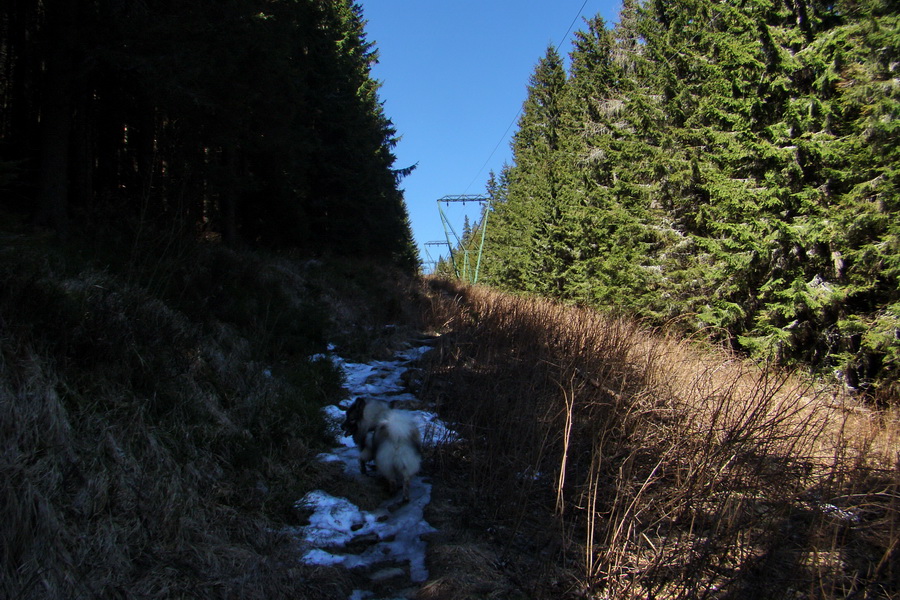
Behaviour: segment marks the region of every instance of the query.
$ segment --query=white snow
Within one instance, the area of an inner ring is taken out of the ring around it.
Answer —
[[[302,561],[308,564],[323,565],[340,565],[346,568],[369,567],[382,563],[407,564],[412,582],[426,581],[428,574],[425,564],[426,543],[420,536],[436,530],[424,520],[423,512],[431,497],[431,484],[420,474],[411,481],[409,502],[398,505],[398,497],[390,498],[373,511],[362,510],[345,498],[335,497],[322,490],[309,491],[296,505],[312,512],[308,525],[291,530],[302,546]],[[418,400],[411,394],[404,392],[401,378],[409,363],[421,357],[430,347],[422,346],[397,353],[394,360],[365,363],[351,363],[333,354],[315,356],[316,361],[326,357],[343,369],[350,398],[341,402],[341,406],[329,406],[324,409],[325,418],[338,446],[318,457],[323,462],[342,462],[346,476],[361,479],[370,476],[359,474],[358,451],[351,437],[343,435],[341,428],[345,416],[344,410],[356,397],[379,398],[392,402],[408,402]],[[432,412],[415,409],[414,414],[423,434],[423,441],[427,446],[455,440],[458,436]],[[355,590],[350,599],[362,599],[372,596],[370,592]],[[346,547],[359,540],[355,551]]]
[[[453,430],[447,427],[445,423],[439,419],[437,414],[429,411],[414,411],[422,424],[423,443],[427,446],[433,446],[460,440],[459,435]]]
[[[416,582],[426,581],[428,574],[425,565],[426,542],[421,539],[420,535],[436,531],[423,518],[423,510],[430,500],[431,486],[417,477],[410,488],[410,501],[390,512],[389,507],[395,500],[389,500],[373,511],[361,510],[346,499],[332,496],[320,490],[311,492],[297,503],[299,507],[313,509],[309,525],[297,529],[296,533],[308,548],[301,559],[308,564],[325,565],[342,565],[347,568],[365,567],[384,562],[408,563],[410,579]],[[357,538],[373,538],[378,539],[358,555],[345,550],[345,546]]]

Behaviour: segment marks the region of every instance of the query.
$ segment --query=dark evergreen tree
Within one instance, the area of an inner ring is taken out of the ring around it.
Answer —
[[[512,143],[515,166],[501,176],[508,181],[503,199],[495,204],[491,221],[498,225],[488,230],[489,242],[499,255],[492,260],[498,264],[495,281],[537,292],[548,292],[549,288],[561,286],[562,261],[566,259],[558,253],[559,247],[554,247],[556,233],[561,220],[561,168],[557,164],[560,140],[562,103],[566,77],[561,58],[552,45],[537,65],[529,81],[528,92]]]
[[[0,162],[20,166],[20,201],[3,201],[64,234],[72,218],[78,226],[108,227],[107,233],[124,237],[156,227],[189,235],[221,235],[228,241],[317,252],[360,253],[395,261],[413,270],[418,263],[398,180],[411,169],[394,168],[396,134],[379,101],[370,69],[378,54],[366,39],[361,8],[349,1],[274,0],[75,2],[19,0],[0,6],[0,101]]]

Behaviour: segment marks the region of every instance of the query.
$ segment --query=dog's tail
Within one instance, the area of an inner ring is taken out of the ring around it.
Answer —
[[[421,453],[421,435],[413,414],[408,411],[402,410],[391,410],[382,418],[378,425],[379,433],[379,443],[389,443],[394,445],[403,444],[410,444],[415,448],[417,452]]]
[[[406,411],[391,410],[378,425],[375,437],[376,453],[376,465],[379,471],[396,487],[402,486],[404,499],[409,500],[409,490],[410,480],[420,471],[422,450],[421,443],[421,434],[412,414]]]

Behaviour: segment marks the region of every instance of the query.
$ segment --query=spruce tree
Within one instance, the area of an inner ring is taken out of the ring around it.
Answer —
[[[641,124],[633,118],[642,114],[649,96],[637,76],[634,39],[628,34],[608,30],[599,16],[588,21],[586,30],[577,32],[571,53],[572,65],[566,96],[564,150],[568,175],[564,216],[565,230],[574,258],[565,275],[565,297],[602,306],[630,307],[637,310],[648,306],[645,296],[653,286],[655,275],[653,254],[658,244],[658,235],[649,224],[650,197],[645,168],[654,148],[642,140]]]
[[[895,397],[900,345],[900,307],[898,299],[897,113],[898,15],[880,0],[837,4],[812,0],[788,3],[692,0],[675,4],[662,1],[625,2],[619,24],[611,33],[598,18],[577,34],[572,52],[572,72],[549,104],[549,54],[534,72],[514,145],[514,163],[503,170],[488,244],[490,281],[511,288],[628,310],[663,322],[675,318],[686,328],[703,329],[759,357],[841,370],[849,384]]]
[[[550,45],[530,77],[527,95],[512,143],[515,166],[503,173],[507,183],[504,198],[494,204],[495,214],[491,217],[490,246],[496,250],[491,260],[499,263],[492,276],[503,285],[536,292],[547,292],[551,289],[559,289],[562,284],[560,277],[565,268],[565,250],[554,244],[561,217],[561,168],[558,157],[561,128],[561,105],[566,78],[561,58],[554,47]]]

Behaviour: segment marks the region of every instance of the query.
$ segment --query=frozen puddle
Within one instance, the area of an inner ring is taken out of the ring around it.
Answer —
[[[399,503],[398,495],[388,499],[374,510],[363,510],[345,498],[334,496],[322,490],[311,491],[296,503],[297,507],[311,512],[309,524],[291,530],[302,546],[302,562],[317,565],[339,565],[349,569],[367,568],[371,580],[400,578],[413,583],[423,583],[428,577],[425,559],[426,543],[421,536],[436,530],[425,521],[423,513],[431,498],[431,484],[420,474],[411,482],[409,503]],[[358,397],[379,398],[404,408],[419,402],[413,395],[405,392],[402,376],[410,364],[429,350],[428,345],[398,352],[392,361],[373,361],[365,364],[348,362],[334,355],[327,356],[343,369],[349,396],[338,406],[332,405],[324,408],[326,419],[338,445],[332,451],[318,455],[319,460],[342,463],[345,475],[360,480],[361,485],[372,485],[373,475],[360,475],[358,463],[358,451],[351,437],[342,435],[341,427],[345,414],[342,409],[347,407]],[[455,439],[456,434],[442,423],[434,412],[413,409],[426,446]],[[374,598],[373,592],[355,590],[350,599]]]

